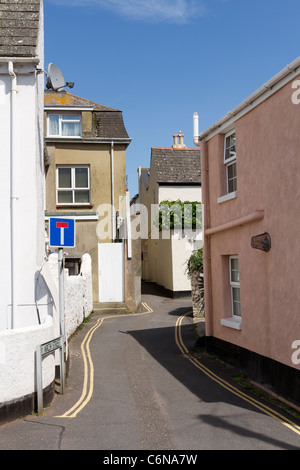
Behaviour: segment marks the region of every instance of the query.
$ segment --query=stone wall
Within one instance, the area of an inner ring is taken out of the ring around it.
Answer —
[[[199,272],[193,272],[190,276],[192,293],[193,315],[193,317],[203,318],[205,317],[204,300],[204,281],[203,274]]]

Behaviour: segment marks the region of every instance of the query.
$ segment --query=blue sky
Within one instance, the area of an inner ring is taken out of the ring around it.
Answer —
[[[200,133],[220,118],[300,55],[300,0],[85,0],[44,0],[45,26],[45,70],[50,62],[55,63],[61,70],[66,81],[75,81],[75,86],[70,92],[82,97],[110,107],[122,110],[126,128],[132,141],[126,153],[126,166],[130,196],[137,194],[137,167],[149,167],[151,147],[172,147],[174,133],[183,132],[185,144],[193,148],[193,114],[196,110],[199,114]]]

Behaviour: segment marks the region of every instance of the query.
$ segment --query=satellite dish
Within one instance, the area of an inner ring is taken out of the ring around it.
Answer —
[[[50,63],[48,67],[47,81],[46,85],[47,89],[48,89],[52,88],[54,91],[58,91],[66,86],[70,86],[68,87],[73,88],[74,84],[73,82],[65,82],[65,80],[62,73],[58,67],[54,64]]]

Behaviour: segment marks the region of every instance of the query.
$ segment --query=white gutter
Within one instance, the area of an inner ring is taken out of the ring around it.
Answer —
[[[66,143],[78,143],[78,142],[86,144],[111,143],[112,139],[111,137],[105,138],[106,137],[96,138],[86,138],[76,137],[78,138],[70,137],[46,137],[44,142],[49,142],[49,143],[53,142]],[[114,143],[129,145],[133,139],[129,138],[113,138]]]
[[[17,63],[33,63],[38,64],[40,61],[39,57],[0,57],[0,63],[10,63],[8,62]]]
[[[17,140],[16,129],[16,115],[15,110],[16,104],[17,82],[17,78],[14,69],[14,65],[12,61],[8,61],[8,73],[12,79],[11,98],[10,121],[10,160],[11,164],[10,175],[10,196],[11,202],[10,206],[11,218],[10,230],[11,246],[11,309],[11,328],[14,329],[15,323],[17,303],[16,282],[16,274],[17,270],[16,261],[16,229],[15,225],[16,219],[16,202],[18,198],[16,194],[16,144]]]
[[[91,106],[81,106],[83,105],[75,106],[56,105],[55,106],[51,105],[44,105],[45,112],[46,111],[93,111],[93,107]]]

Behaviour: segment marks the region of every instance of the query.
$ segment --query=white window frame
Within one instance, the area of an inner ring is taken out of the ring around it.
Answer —
[[[231,130],[231,131],[225,134],[224,145],[224,163],[226,167],[226,180],[227,190],[227,194],[236,194],[237,190],[238,189],[232,190],[234,191],[229,191],[229,182],[228,171],[229,167],[233,165],[234,163],[236,166],[236,151],[234,155],[235,156],[230,157],[226,159],[226,144],[227,138],[236,133],[235,130]]]
[[[232,278],[232,261],[234,260],[238,260],[239,263],[239,259],[237,255],[234,256],[229,256],[229,277],[231,293],[231,299],[232,317],[235,319],[241,319],[241,315],[235,315],[234,312],[234,303],[233,290],[235,289],[239,289],[240,292],[240,280],[238,281],[233,281]],[[241,302],[239,302],[240,304],[240,310],[241,308]],[[238,271],[238,276],[239,274],[239,269]]]
[[[81,113],[74,112],[72,113],[66,113],[68,112],[62,113],[48,112],[47,117],[47,135],[48,137],[52,137],[68,139],[78,139],[82,138],[82,124]],[[62,134],[62,122],[69,122],[73,123],[78,122],[80,123],[80,135],[76,136],[66,136]],[[57,134],[50,134],[50,115],[54,115],[59,116],[59,133]],[[73,120],[63,119],[62,116],[66,116],[68,115],[74,116],[78,116],[77,120],[71,119]]]
[[[90,169],[89,165],[57,165],[56,170],[56,206],[86,206],[91,204],[91,199],[90,176]],[[88,170],[88,187],[75,187],[75,168],[83,168]],[[71,169],[71,188],[59,188],[59,169],[66,168]],[[89,192],[89,201],[80,203],[81,202],[75,202],[75,191],[80,189],[85,190]],[[66,203],[67,202],[61,203],[58,202],[58,193],[59,191],[63,192],[64,191],[68,192],[72,191],[72,202]]]

